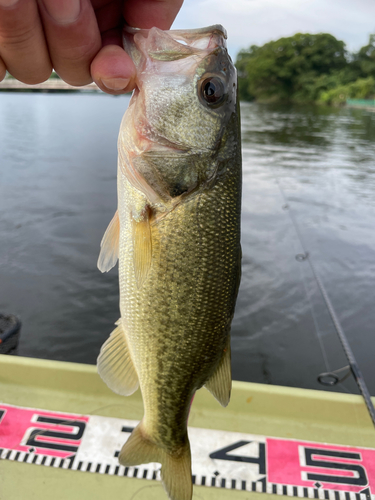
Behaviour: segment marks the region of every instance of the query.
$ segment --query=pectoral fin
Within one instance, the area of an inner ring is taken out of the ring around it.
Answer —
[[[98,260],[97,266],[101,272],[107,272],[114,267],[118,259],[119,249],[119,244],[120,224],[119,220],[118,211],[116,211],[114,216],[109,225],[105,233],[101,242],[101,249]]]
[[[121,320],[116,323],[118,325],[104,344],[101,349],[97,362],[98,373],[110,389],[121,395],[128,396],[135,392],[139,385],[138,377],[129,351]]]
[[[133,217],[132,219],[133,237],[133,246],[134,250],[133,255],[133,259],[135,275],[138,288],[142,286],[147,277],[151,265],[152,255],[152,240],[150,222],[150,218],[147,208],[143,213],[142,217],[137,220]]]
[[[221,360],[218,366],[212,376],[208,380],[205,384],[205,386],[224,408],[228,405],[230,399],[231,387],[232,383],[231,378],[231,357],[230,340],[230,336],[228,336],[228,341]]]

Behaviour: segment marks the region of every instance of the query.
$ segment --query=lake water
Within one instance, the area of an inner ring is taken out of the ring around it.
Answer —
[[[375,396],[375,114],[365,110],[246,104],[242,108],[244,186],[242,231],[243,263],[242,281],[232,331],[233,379],[316,389],[324,388],[316,381],[319,373],[345,366],[347,361],[307,261],[295,260],[304,251],[292,220],[296,222],[300,236],[328,293],[371,391]],[[103,275],[96,268],[100,240],[116,208],[116,141],[120,122],[129,100],[128,96],[115,97],[101,94],[75,94],[11,93],[0,92],[0,312],[18,314],[23,323],[19,355],[94,364],[101,345],[108,336],[119,316],[117,269]],[[329,390],[357,392],[355,383],[351,378]]]

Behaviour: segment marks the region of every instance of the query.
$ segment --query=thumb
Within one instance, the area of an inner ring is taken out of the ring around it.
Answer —
[[[135,86],[136,71],[133,62],[123,48],[117,45],[105,45],[95,57],[91,64],[91,74],[93,79],[100,89],[105,92],[111,94],[121,94],[132,91]]]

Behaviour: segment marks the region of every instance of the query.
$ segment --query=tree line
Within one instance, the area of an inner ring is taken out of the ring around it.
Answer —
[[[268,102],[291,102],[302,103],[311,102],[336,105],[344,104],[347,99],[375,99],[375,34],[370,35],[368,44],[355,53],[348,52],[343,41],[338,40],[332,35],[327,33],[313,34],[303,34],[299,33],[292,36],[269,42],[261,46],[254,45],[240,51],[237,57],[236,64],[238,71],[238,84],[240,99],[249,101]]]

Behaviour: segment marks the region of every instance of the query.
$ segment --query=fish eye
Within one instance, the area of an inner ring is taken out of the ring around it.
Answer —
[[[225,90],[224,84],[220,78],[216,77],[209,77],[204,80],[201,85],[201,95],[206,103],[211,106],[220,104],[223,102],[226,95]]]

